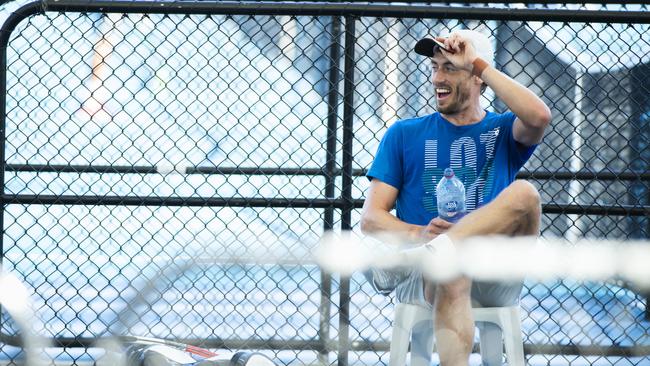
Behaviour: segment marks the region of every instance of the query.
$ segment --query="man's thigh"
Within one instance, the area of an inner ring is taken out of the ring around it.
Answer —
[[[471,293],[472,301],[474,307],[496,307],[513,305],[518,303],[523,286],[523,282],[496,282],[474,281],[472,285]],[[402,280],[397,287],[396,296],[398,302],[411,303],[422,305],[429,305],[424,296],[424,282],[422,277],[422,273],[418,270],[412,270],[405,279]]]
[[[472,301],[474,307],[493,307],[508,306],[517,304],[523,287],[523,282],[496,282],[474,281],[472,285],[471,293]]]

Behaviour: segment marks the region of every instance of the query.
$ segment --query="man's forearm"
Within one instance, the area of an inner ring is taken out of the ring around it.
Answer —
[[[396,240],[412,243],[424,241],[422,234],[423,227],[418,225],[410,224],[400,220],[395,216],[388,212],[382,211],[376,211],[374,212],[364,212],[361,221],[361,228],[364,234],[383,239],[389,236],[395,237]]]
[[[483,71],[480,77],[495,93],[496,96],[503,101],[514,114],[526,125],[531,128],[537,128],[544,129],[548,123],[550,118],[550,111],[548,107],[536,94],[507,75],[492,67],[486,67]]]

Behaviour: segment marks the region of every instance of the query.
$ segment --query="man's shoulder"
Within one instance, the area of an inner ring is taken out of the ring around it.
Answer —
[[[513,112],[509,111],[502,113],[492,112],[488,111],[483,121],[488,123],[486,124],[497,125],[506,124],[510,124],[514,121],[516,117]]]
[[[435,113],[423,116],[414,117],[406,119],[399,120],[392,126],[396,126],[396,128],[399,128],[406,132],[410,132],[419,130],[436,121],[439,115],[437,112]]]

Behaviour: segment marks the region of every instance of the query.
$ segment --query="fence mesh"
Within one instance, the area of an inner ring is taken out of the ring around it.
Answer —
[[[11,34],[7,48],[4,162],[3,267],[17,273],[33,291],[39,331],[60,346],[51,356],[78,364],[97,356],[93,341],[114,332],[185,340],[211,348],[259,349],[291,364],[335,363],[339,329],[340,283],[310,264],[249,264],[246,259],[265,257],[306,260],[326,228],[357,227],[361,210],[357,203],[347,224],[343,208],[331,202],[344,194],[344,80],[344,28],[354,21],[353,162],[352,201],[363,199],[369,181],[363,176],[387,127],[399,119],[434,112],[429,63],[411,51],[418,38],[468,27],[490,33],[495,42],[498,67],[537,93],[551,107],[554,117],[543,141],[521,173],[539,188],[545,207],[542,236],[647,239],[650,225],[642,210],[648,206],[650,153],[649,29],[647,24],[433,19],[405,17],[266,15],[189,15],[45,11],[26,17]],[[596,283],[566,280],[543,283],[528,281],[522,294],[523,331],[530,364],[644,364],[650,361],[645,354],[624,358],[605,351],[650,345],[646,295],[619,282]],[[393,299],[375,294],[360,275],[350,281],[350,364],[387,364],[386,344],[390,339]],[[481,102],[490,110],[503,111],[505,107],[488,89]],[[6,344],[0,350],[1,359],[15,360],[20,350]],[[590,354],[562,350],[564,346],[603,346]],[[16,330],[3,319],[2,333],[13,336]],[[536,345],[558,346],[550,351],[534,351]],[[627,210],[628,214],[608,214],[612,208]]]

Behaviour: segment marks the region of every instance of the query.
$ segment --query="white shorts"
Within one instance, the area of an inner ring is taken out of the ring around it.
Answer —
[[[377,291],[382,294],[387,295],[395,291],[397,301],[403,303],[410,303],[424,305],[428,305],[424,295],[424,283],[421,271],[412,269],[379,270],[373,269],[363,273]],[[511,282],[495,282],[473,281],[471,292],[471,296],[474,307],[485,307],[508,306],[516,304],[519,299],[523,285],[523,281]]]

